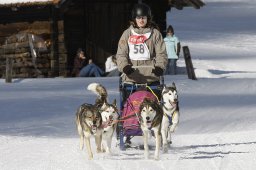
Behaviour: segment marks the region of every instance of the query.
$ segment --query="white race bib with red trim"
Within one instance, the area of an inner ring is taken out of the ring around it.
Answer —
[[[135,30],[131,30],[132,34],[129,38],[128,40],[129,50],[129,58],[132,60],[149,60],[150,58],[150,53],[148,48],[146,44],[145,43],[146,40],[150,37],[151,33],[151,32],[143,34],[138,34],[133,31]]]

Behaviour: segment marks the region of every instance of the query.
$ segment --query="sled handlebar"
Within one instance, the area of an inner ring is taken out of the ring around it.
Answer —
[[[154,66],[148,65],[150,66],[144,65],[142,66],[133,66],[131,67],[136,69],[137,68],[154,68]]]

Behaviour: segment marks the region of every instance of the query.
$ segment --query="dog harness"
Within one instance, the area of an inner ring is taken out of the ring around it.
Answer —
[[[164,111],[164,116],[166,116],[168,118],[169,122],[169,129],[172,124],[173,124],[172,119],[175,114],[177,114],[176,110],[174,110],[174,113],[173,111],[172,116],[170,116],[166,113]]]
[[[168,129],[172,124],[172,116],[167,115],[164,111],[164,116],[166,116],[167,117],[169,121],[169,124]]]

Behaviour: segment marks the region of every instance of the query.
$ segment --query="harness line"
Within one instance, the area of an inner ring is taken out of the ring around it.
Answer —
[[[147,87],[151,92],[157,99],[158,103],[160,103],[160,102],[157,96],[151,88],[150,86],[146,85],[146,89]]]

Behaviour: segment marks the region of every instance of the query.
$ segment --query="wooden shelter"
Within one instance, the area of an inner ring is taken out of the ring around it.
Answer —
[[[64,33],[63,20],[59,19],[58,8],[55,7],[61,1],[57,0],[18,0],[14,3],[8,3],[8,0],[0,0],[0,77],[5,77],[5,65],[6,57],[12,57],[13,61],[13,77],[49,77],[61,75],[66,75],[66,61],[62,61],[67,58],[64,42]],[[36,49],[31,49],[31,46],[37,47],[29,43],[28,34],[40,36],[44,41],[48,48],[47,52],[37,54],[37,62],[32,62],[32,50],[38,50]],[[33,72],[40,70],[43,74],[31,73],[33,69]],[[13,0],[9,2],[15,2]]]
[[[13,69],[13,77],[38,77],[69,76],[73,66],[73,62],[77,48],[84,48],[87,56],[91,57],[100,67],[104,68],[104,64],[107,57],[116,52],[118,41],[122,33],[128,26],[132,7],[136,3],[140,2],[147,3],[151,8],[155,21],[158,25],[163,33],[166,27],[166,12],[173,8],[182,9],[189,6],[199,9],[205,4],[200,0],[20,0],[14,3],[8,3],[8,0],[0,0],[0,77],[5,77],[5,69],[6,57],[10,57],[14,58]],[[19,35],[33,35],[41,37],[44,41],[48,49],[47,51],[41,52],[36,44],[30,42],[29,39],[20,42]],[[38,53],[33,59],[33,50]],[[37,70],[34,74],[30,74],[33,69]]]

